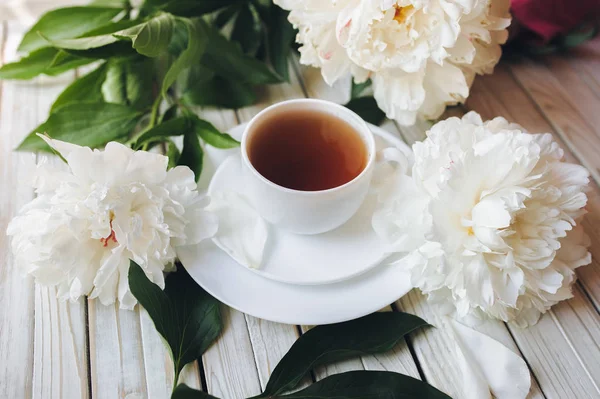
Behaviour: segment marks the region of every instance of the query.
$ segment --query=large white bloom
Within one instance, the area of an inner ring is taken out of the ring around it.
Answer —
[[[398,261],[410,271],[412,282],[432,299],[447,305],[461,317],[487,315],[504,321],[515,320],[523,325],[535,323],[541,314],[557,302],[571,297],[571,287],[576,277],[573,269],[591,262],[591,256],[587,249],[589,240],[577,222],[584,215],[587,198],[585,192],[589,179],[587,170],[581,166],[562,161],[563,152],[549,134],[528,134],[519,126],[499,118],[483,123],[478,114],[471,112],[461,119],[451,118],[437,124],[429,131],[426,140],[413,146],[415,162],[412,168],[412,178],[400,168],[394,174],[388,171],[379,191],[380,207],[373,217],[373,225],[378,234],[390,242],[390,251],[405,254]]]
[[[506,27],[510,24],[509,0],[274,0],[282,7],[291,11],[289,21],[300,30],[296,40],[303,45],[300,49],[302,63],[320,68],[325,81],[330,84],[350,72],[359,83],[373,77],[375,99],[388,116],[406,125],[413,124],[417,116],[428,119],[438,118],[448,104],[463,102],[468,96],[470,87],[476,74],[491,73],[501,54],[500,46],[507,38]]]
[[[114,303],[118,297],[121,307],[131,309],[137,303],[128,286],[129,259],[135,260],[141,266],[150,280],[164,288],[163,272],[172,267],[178,246],[196,243],[213,235],[217,229],[216,216],[205,211],[207,200],[197,192],[193,171],[186,167],[178,167],[167,171],[168,159],[162,155],[133,150],[119,143],[109,142],[103,152],[55,140],[45,140],[68,161],[69,170],[53,168],[46,164],[39,165],[34,183],[37,197],[23,208],[9,225],[7,234],[12,236],[12,248],[18,266],[34,277],[39,284],[58,286],[58,293],[61,298],[74,300],[88,294],[106,304]]]

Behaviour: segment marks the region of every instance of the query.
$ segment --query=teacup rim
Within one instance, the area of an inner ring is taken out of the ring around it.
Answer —
[[[268,185],[283,192],[299,195],[307,196],[311,196],[335,193],[355,184],[367,175],[372,168],[376,158],[376,147],[374,135],[366,121],[353,111],[339,104],[327,100],[303,98],[304,99],[292,99],[279,102],[271,105],[262,110],[253,117],[246,125],[240,142],[242,161],[255,176]],[[258,172],[250,160],[247,151],[247,145],[248,133],[250,129],[261,117],[279,107],[289,105],[295,103],[305,103],[322,104],[328,107],[335,108],[347,114],[356,119],[364,130],[367,135],[361,134],[361,137],[366,136],[369,155],[365,166],[361,172],[351,180],[341,185],[323,190],[316,190],[312,191],[298,190],[282,186],[273,182]]]

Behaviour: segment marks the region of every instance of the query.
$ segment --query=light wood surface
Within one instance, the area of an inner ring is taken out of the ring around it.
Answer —
[[[39,155],[12,151],[24,136],[45,118],[52,100],[77,75],[68,73],[56,79],[38,79],[32,82],[0,82],[0,258],[0,398],[167,398],[172,390],[173,378],[169,354],[144,310],[124,311],[102,305],[96,300],[81,300],[74,303],[57,301],[54,289],[37,287],[15,268],[4,231],[17,210],[35,196],[27,179]],[[446,116],[459,116],[470,110],[478,111],[485,118],[503,116],[533,132],[550,132],[565,150],[567,160],[584,164],[594,174],[585,227],[593,242],[592,253],[596,258],[600,257],[600,134],[600,40],[596,40],[566,55],[499,64],[494,75],[478,78],[466,106],[448,109]],[[524,357],[533,373],[531,398],[579,399],[600,397],[600,268],[595,260],[592,265],[577,270],[579,279],[572,299],[556,306],[533,327],[524,329],[498,322],[488,322],[477,327]],[[260,393],[277,363],[298,337],[310,327],[285,325],[258,319],[224,307],[225,330],[217,342],[206,352],[201,361],[187,367],[182,377],[184,382],[222,398],[244,398]],[[414,290],[384,311],[403,310],[420,316],[435,326],[411,334],[392,352],[382,355],[359,358],[315,370],[306,380],[306,384],[337,372],[359,369],[396,371],[423,379],[456,398],[462,398],[462,380],[453,351],[454,343],[451,332],[421,294]],[[300,66],[291,59],[292,83],[265,88],[258,105],[235,111],[196,109],[200,115],[224,131],[248,119],[270,104],[289,98],[313,97],[343,102],[347,99],[347,85],[328,87],[318,78],[318,71]],[[24,30],[18,22],[0,22],[0,64],[16,58],[16,47]],[[387,120],[383,127],[410,144],[424,137],[429,124],[425,121],[407,129]]]

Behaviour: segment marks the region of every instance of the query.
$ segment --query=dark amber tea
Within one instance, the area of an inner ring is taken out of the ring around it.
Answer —
[[[329,189],[345,184],[359,175],[365,167],[368,159],[367,148],[360,136],[350,124],[331,114],[310,110],[297,110],[267,116],[257,125],[248,142],[248,154],[250,161],[257,171],[269,180],[281,186],[292,189],[306,191],[315,191]]]

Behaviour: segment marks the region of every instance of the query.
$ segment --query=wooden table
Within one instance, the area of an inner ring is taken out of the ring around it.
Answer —
[[[12,152],[27,133],[45,119],[51,102],[78,72],[71,72],[55,80],[43,79],[28,83],[0,82],[0,264],[0,398],[168,398],[173,383],[172,366],[168,355],[145,310],[123,311],[90,299],[66,304],[55,299],[55,289],[37,287],[30,278],[24,278],[15,267],[5,232],[7,224],[19,208],[35,196],[26,179],[36,160],[35,154]],[[533,327],[526,329],[499,322],[490,322],[478,327],[525,357],[533,375],[531,398],[583,399],[600,397],[600,273],[600,188],[600,39],[581,47],[567,56],[554,56],[497,66],[494,75],[477,79],[466,107],[452,109],[448,114],[461,114],[470,109],[478,111],[486,118],[502,115],[534,132],[551,132],[565,150],[567,159],[585,165],[593,176],[585,226],[593,241],[594,264],[577,270],[580,280],[574,287],[574,298],[556,306]],[[258,319],[224,307],[225,329],[222,336],[197,363],[186,369],[184,382],[222,398],[245,398],[259,393],[278,361],[306,327],[279,324]],[[315,371],[311,378],[318,380],[330,374],[353,369],[382,369],[400,372],[425,380],[456,398],[462,398],[462,378],[454,355],[451,335],[421,295],[413,291],[394,304],[393,308],[415,314],[440,327],[413,333],[391,353],[354,359]],[[247,120],[269,104],[289,98],[312,97],[341,99],[340,88],[329,89],[314,76],[318,71],[301,68],[291,59],[294,73],[291,84],[272,86],[265,90],[259,105],[235,111],[202,111],[202,116],[224,130]],[[14,22],[4,22],[0,27],[0,64],[15,59],[15,49],[25,28]],[[389,120],[384,127],[411,143],[424,137],[425,125],[401,129]]]

